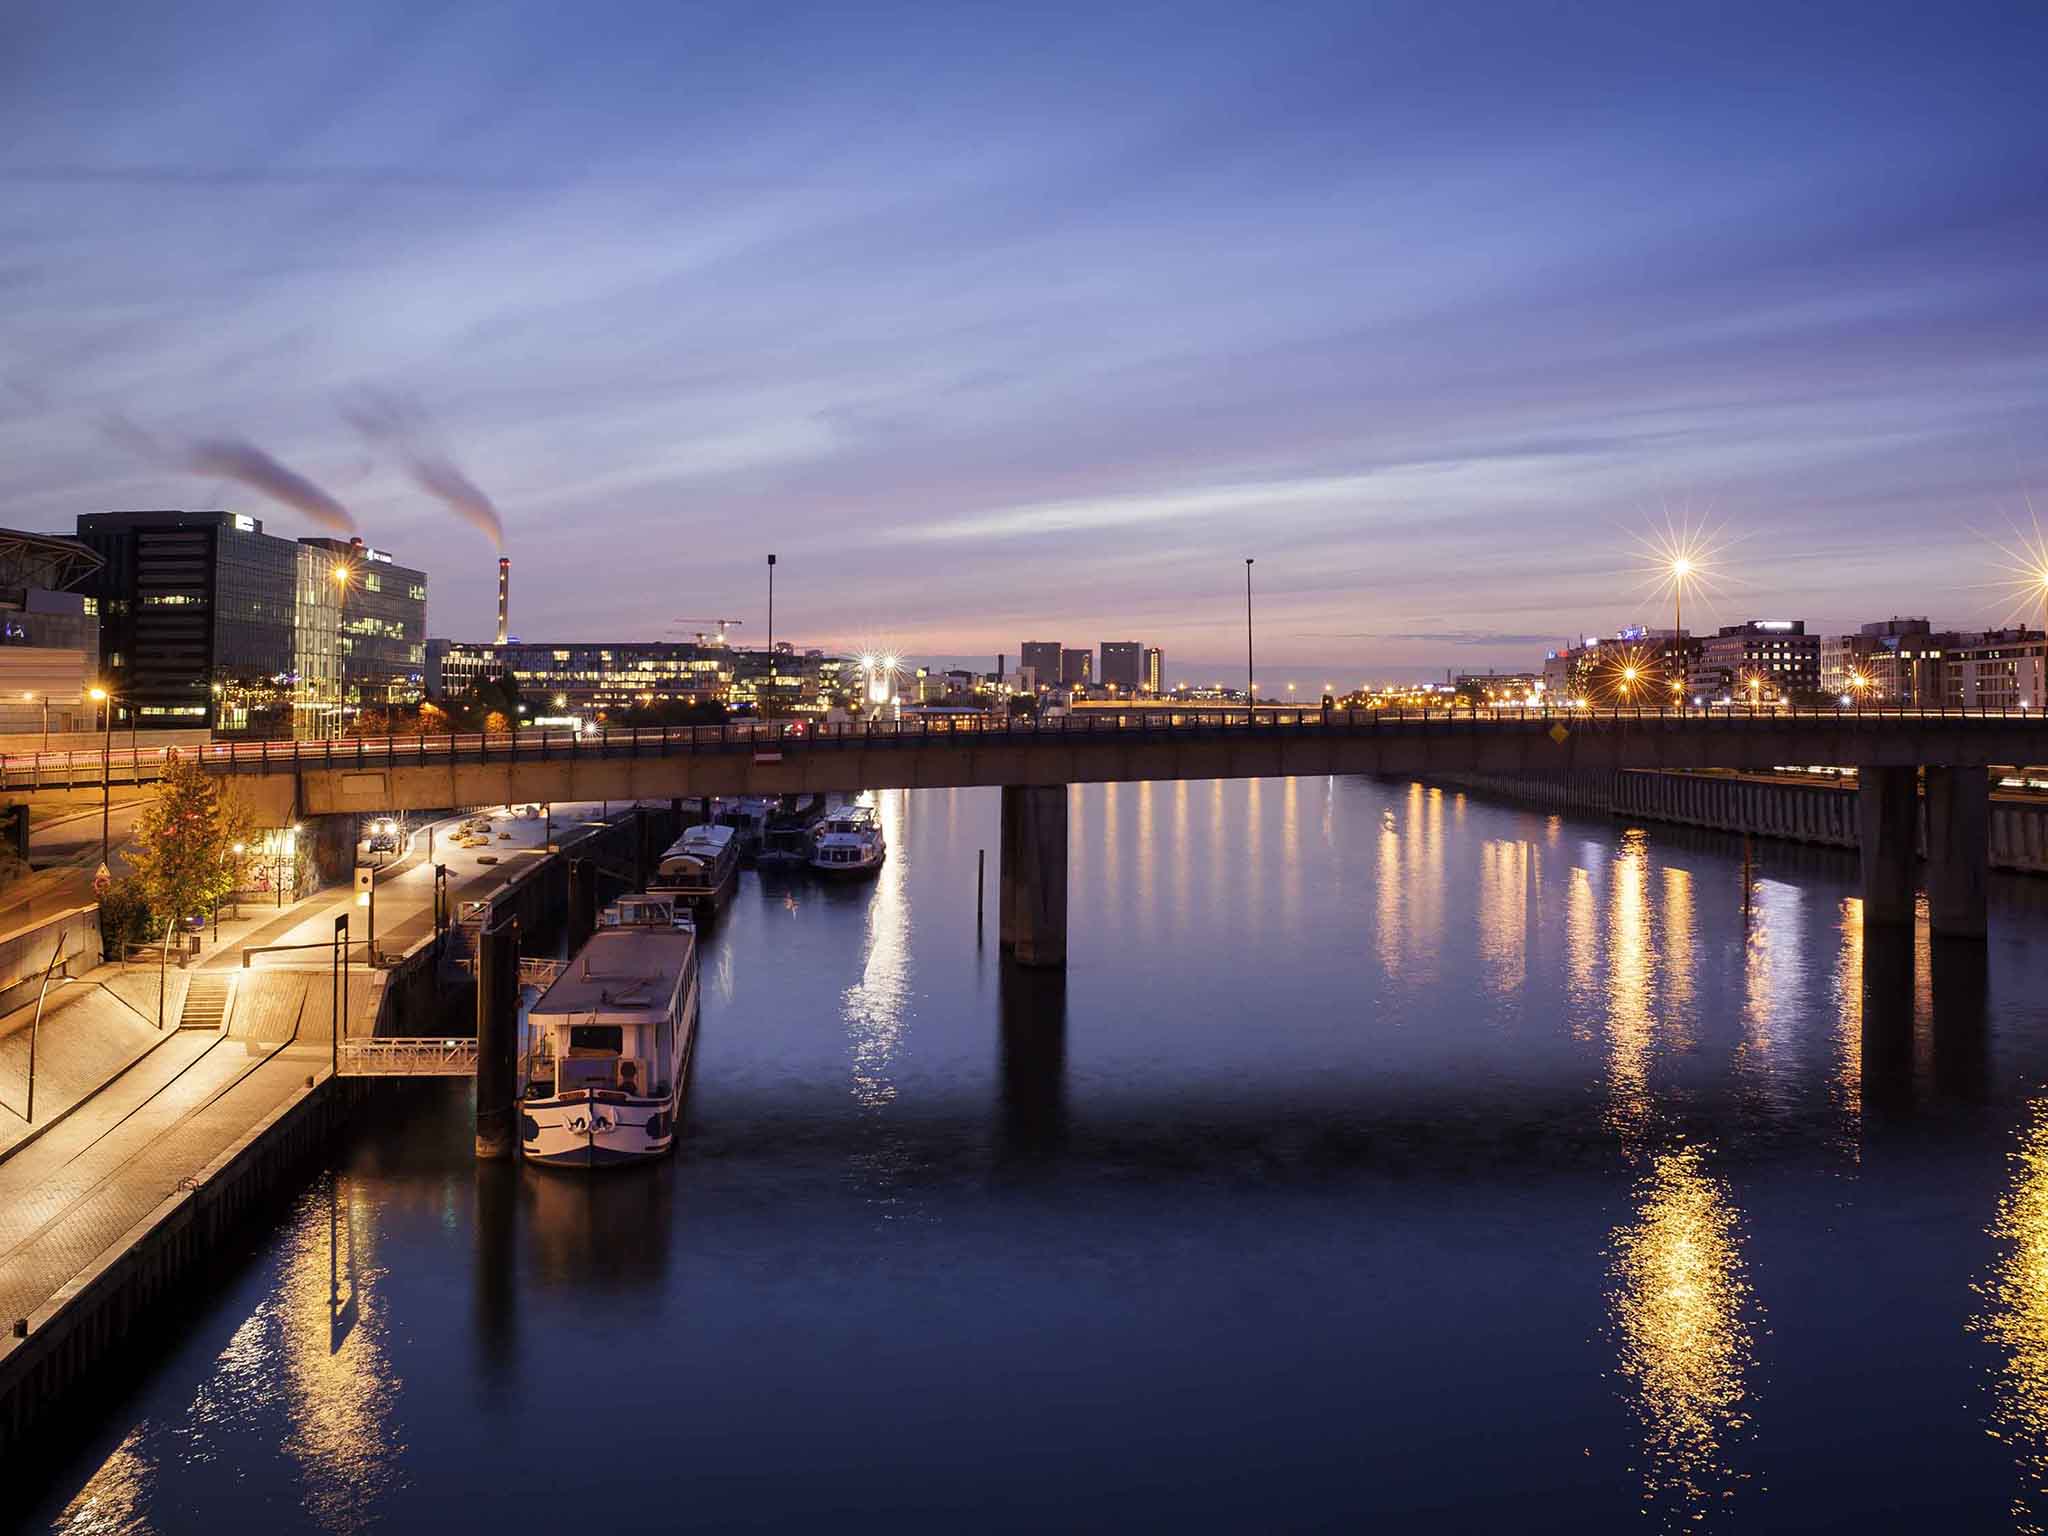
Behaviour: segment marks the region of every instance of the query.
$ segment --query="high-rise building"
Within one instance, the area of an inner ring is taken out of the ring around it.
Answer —
[[[222,511],[155,510],[80,515],[77,538],[105,562],[85,586],[99,607],[103,661],[116,723],[150,728],[199,727],[274,735],[319,736],[352,710],[420,697],[423,688],[426,576],[357,541],[285,539],[265,533],[259,518]],[[347,584],[335,579],[337,567],[351,572]]]
[[[1048,687],[1055,685],[1062,676],[1062,662],[1063,648],[1061,642],[1026,641],[1022,643],[1020,654],[1020,667],[1034,672],[1037,686]]]
[[[1163,661],[1163,649],[1159,647],[1145,647],[1142,659],[1141,692],[1156,697],[1163,697],[1166,691],[1164,682]]]
[[[1061,653],[1059,672],[1062,685],[1068,687],[1088,685],[1092,679],[1093,652],[1086,649],[1063,649]]]
[[[1140,691],[1142,684],[1144,647],[1140,642],[1130,641],[1113,642],[1105,641],[1100,644],[1100,679],[1102,683],[1126,694],[1134,695]]]
[[[359,539],[307,538],[298,542],[329,561],[331,585],[339,591],[339,677],[345,705],[354,710],[415,702],[424,697],[427,579],[423,571],[398,565],[390,554],[369,546]],[[348,573],[346,582],[331,577],[335,567]]]

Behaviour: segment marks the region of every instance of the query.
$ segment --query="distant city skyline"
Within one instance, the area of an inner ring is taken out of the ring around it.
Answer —
[[[512,629],[529,637],[660,636],[676,614],[744,614],[746,644],[765,639],[765,551],[777,550],[777,636],[837,646],[874,636],[908,655],[1010,653],[1026,633],[1143,637],[1179,676],[1240,673],[1242,557],[1257,555],[1259,668],[1274,678],[1517,668],[1572,634],[1661,618],[1631,543],[1670,516],[1710,520],[1736,538],[1725,586],[1689,627],[1784,613],[1826,630],[1905,611],[1976,628],[2007,618],[1994,541],[2048,502],[2048,210],[2038,196],[2048,136],[2048,10],[1984,5],[1737,6],[1690,14],[1633,7],[1114,7],[960,16],[931,7],[621,7],[601,26],[369,0],[321,24],[250,5],[187,16],[55,6],[17,24],[0,121],[0,179],[11,211],[0,336],[0,490],[11,526],[69,532],[80,513],[167,507],[248,511],[285,536],[337,532],[341,520],[432,576],[432,633],[482,639],[495,632],[496,521],[514,564]]]

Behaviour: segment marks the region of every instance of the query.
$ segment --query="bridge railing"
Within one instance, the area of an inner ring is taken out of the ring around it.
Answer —
[[[1385,730],[1541,730],[1616,727],[1704,730],[1789,728],[1823,721],[1842,728],[1880,729],[1906,722],[2043,722],[2048,712],[2016,706],[1839,706],[1825,710],[1738,704],[1727,706],[1520,706],[1354,710],[1261,706],[1254,715],[1242,706],[1172,705],[1112,707],[1047,717],[974,714],[840,722],[739,720],[708,726],[364,737],[319,741],[239,741],[199,747],[122,749],[112,754],[78,752],[17,754],[0,758],[0,787],[13,789],[122,782],[142,782],[157,775],[171,753],[190,756],[213,771],[262,773],[358,767],[372,768],[747,751],[762,759],[808,751],[972,737],[1014,741],[1193,736],[1226,733],[1270,735],[1336,731],[1363,733]]]
[[[475,1076],[479,1044],[474,1038],[370,1037],[341,1040],[338,1051],[339,1071],[342,1076]]]

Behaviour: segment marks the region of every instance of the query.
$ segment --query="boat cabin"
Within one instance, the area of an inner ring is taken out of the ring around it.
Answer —
[[[600,929],[529,1011],[523,1078],[527,1099],[542,1099],[583,1092],[664,1098],[670,1093],[669,1071],[676,1058],[676,1035],[694,961],[694,935],[668,926],[622,925]]]

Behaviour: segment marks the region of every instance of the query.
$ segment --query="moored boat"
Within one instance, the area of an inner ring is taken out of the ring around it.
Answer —
[[[648,886],[648,895],[667,896],[694,909],[699,917],[710,917],[730,895],[738,877],[738,834],[729,826],[702,824],[688,828],[663,855]]]
[[[619,914],[620,922],[600,928],[528,1011],[521,1077],[521,1129],[524,1154],[530,1161],[559,1166],[590,1167],[647,1160],[672,1151],[691,1056],[700,1002],[695,934],[674,926],[672,904],[656,901]]]
[[[886,842],[879,817],[874,807],[857,803],[832,811],[818,826],[810,862],[813,869],[825,875],[860,876],[877,872],[886,858]]]

